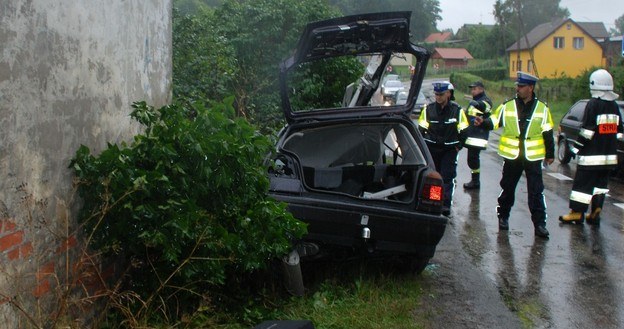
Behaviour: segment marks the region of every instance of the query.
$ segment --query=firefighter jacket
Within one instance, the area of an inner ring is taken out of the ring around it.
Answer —
[[[463,132],[469,125],[467,118],[464,111],[459,104],[450,100],[443,109],[437,102],[431,103],[424,107],[420,115],[418,122],[419,128],[428,146],[440,149],[443,148],[461,148],[465,139]]]
[[[618,136],[621,140],[624,130],[621,115],[616,101],[608,101],[596,98],[591,98],[587,104],[585,110],[585,115],[581,127],[578,138],[575,145],[578,158],[578,166],[582,166],[585,169],[614,169],[617,165],[617,150]]]
[[[484,121],[485,128],[497,129],[503,126],[503,131],[500,138],[498,154],[507,159],[515,159],[523,157],[530,161],[534,161],[541,160],[545,158],[554,158],[554,139],[552,131],[554,125],[550,111],[546,104],[540,101],[533,95],[532,100],[526,104],[520,99],[516,97],[501,104],[494,112],[490,119]]]
[[[473,100],[468,107],[466,114],[470,124],[466,131],[466,138],[465,145],[467,148],[486,149],[489,136],[489,130],[483,129],[483,127],[474,125],[474,119],[478,116],[483,117],[484,119],[490,116],[492,108],[492,102],[484,92],[473,97]]]

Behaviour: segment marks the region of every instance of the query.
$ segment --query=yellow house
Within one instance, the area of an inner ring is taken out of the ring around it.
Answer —
[[[576,77],[586,70],[593,66],[604,66],[604,59],[603,50],[599,40],[608,36],[604,23],[576,23],[572,19],[566,18],[539,25],[506,50],[509,57],[509,77],[513,79],[516,75],[516,71],[524,71],[536,75],[541,78],[554,78],[563,76]]]

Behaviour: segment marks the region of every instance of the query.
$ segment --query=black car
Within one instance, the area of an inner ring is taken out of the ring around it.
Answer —
[[[575,103],[562,118],[559,125],[557,136],[558,146],[557,157],[559,162],[563,164],[569,163],[575,156],[571,149],[579,135],[581,125],[584,119],[586,106],[589,100],[586,98]],[[618,143],[618,174],[620,175],[624,174],[624,141],[620,140]],[[619,107],[623,118],[624,116],[624,101],[616,101]]]
[[[448,219],[441,214],[442,200],[442,178],[435,168],[425,143],[416,126],[409,116],[417,98],[430,54],[427,50],[409,42],[410,12],[393,12],[349,16],[309,24],[303,32],[294,55],[281,64],[280,88],[284,113],[288,124],[280,131],[275,151],[271,156],[268,172],[270,179],[270,195],[278,200],[286,202],[293,215],[307,224],[308,232],[303,241],[297,243],[297,257],[304,259],[348,254],[353,255],[396,255],[418,273],[424,269],[443,235]],[[385,106],[380,90],[381,84],[390,64],[396,67],[396,62],[416,67],[406,104]]]

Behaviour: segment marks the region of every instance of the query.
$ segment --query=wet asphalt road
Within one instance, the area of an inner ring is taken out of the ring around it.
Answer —
[[[611,180],[610,193],[606,199],[600,228],[585,225],[559,224],[558,217],[568,212],[568,199],[574,175],[575,159],[568,166],[559,165],[557,161],[544,171],[545,194],[548,216],[547,227],[551,234],[549,240],[535,237],[526,198],[526,179],[521,178],[516,191],[516,202],[511,212],[509,232],[499,232],[496,215],[496,208],[503,161],[495,152],[499,136],[491,134],[489,149],[481,153],[481,190],[465,191],[462,185],[470,180],[470,173],[466,163],[466,150],[461,150],[458,162],[458,173],[451,218],[443,239],[438,246],[436,254],[422,276],[424,291],[423,308],[415,311],[431,320],[428,328],[624,328],[624,187],[622,182]]]

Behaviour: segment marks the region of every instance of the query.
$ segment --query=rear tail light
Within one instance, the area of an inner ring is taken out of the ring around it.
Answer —
[[[443,195],[444,191],[443,186],[443,180],[440,174],[436,171],[431,170],[427,172],[424,178],[421,191],[421,198],[418,209],[426,211],[440,213],[443,202]]]
[[[426,190],[424,196],[428,199],[434,201],[441,201],[442,199],[442,186],[436,185],[427,185],[425,186]]]

